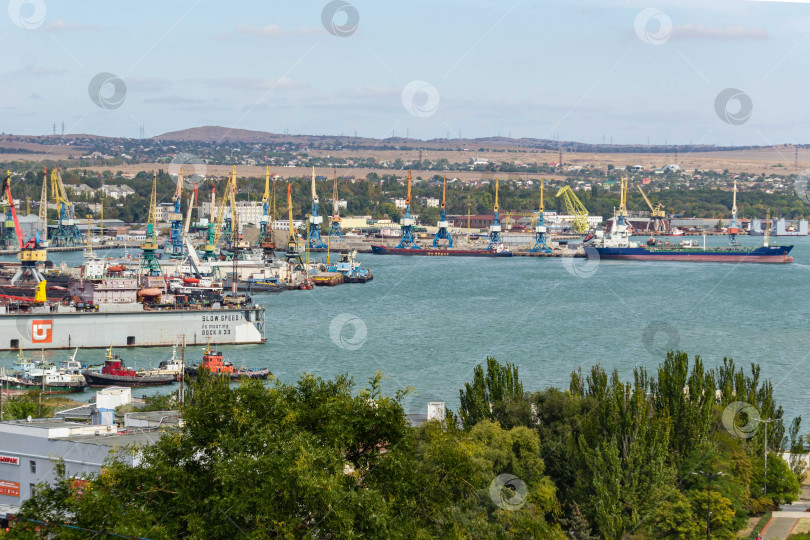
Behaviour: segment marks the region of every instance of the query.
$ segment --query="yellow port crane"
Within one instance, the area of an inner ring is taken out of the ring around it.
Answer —
[[[555,197],[562,197],[564,201],[566,209],[566,213],[573,216],[572,229],[578,233],[586,233],[589,229],[589,224],[588,219],[589,215],[588,211],[580,200],[576,196],[569,186],[566,185],[561,187]]]
[[[642,189],[640,185],[636,185],[643,198],[650,210],[653,223],[654,230],[659,231],[665,223],[664,222],[666,217],[665,206],[659,202],[653,205]]]
[[[48,234],[47,211],[48,178],[47,169],[46,167],[43,171],[43,178],[38,216],[38,222],[37,226],[40,233],[40,245],[44,247],[48,247]]]

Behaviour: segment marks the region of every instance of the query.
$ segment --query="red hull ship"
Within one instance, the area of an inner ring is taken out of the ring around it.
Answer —
[[[93,387],[121,386],[130,387],[159,386],[173,383],[176,379],[175,375],[150,375],[133,370],[125,367],[122,359],[116,354],[112,354],[112,347],[107,352],[107,358],[101,372],[96,372],[88,370],[82,372],[88,386]]]

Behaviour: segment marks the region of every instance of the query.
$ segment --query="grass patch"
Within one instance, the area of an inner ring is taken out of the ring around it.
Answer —
[[[766,525],[770,520],[772,516],[772,512],[768,511],[761,517],[751,532],[746,538],[749,540],[755,540],[756,538],[762,531]]]

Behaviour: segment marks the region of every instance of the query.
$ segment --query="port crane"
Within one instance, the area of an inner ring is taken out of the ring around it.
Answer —
[[[219,230],[221,233],[221,223],[213,216],[216,208],[216,186],[213,184],[211,191],[211,218],[208,223],[207,228],[207,240],[203,247],[203,260],[208,261],[213,261],[217,259],[216,246],[219,236],[216,231]]]
[[[453,239],[448,230],[448,222],[446,218],[446,175],[443,179],[443,194],[441,206],[441,217],[437,224],[438,228],[432,244],[434,248],[439,246],[439,241],[443,239],[448,241],[448,248],[453,248]]]
[[[183,182],[183,168],[181,164],[178,174],[175,193],[172,197],[173,206],[172,211],[168,214],[167,219],[170,223],[170,236],[167,251],[171,259],[177,259],[184,258],[184,246],[182,237],[183,223],[183,219],[181,206]]]
[[[586,233],[589,229],[588,217],[589,217],[588,211],[582,203],[576,196],[569,186],[565,185],[557,192],[556,197],[562,197],[566,208],[566,213],[573,216],[572,229],[578,233]]]
[[[12,208],[8,205],[4,222],[2,241],[2,245],[4,249],[13,249],[17,247],[16,235],[16,231],[12,212]],[[0,197],[4,195],[0,193]]]
[[[499,182],[497,178],[495,180],[495,191],[494,214],[493,224],[490,227],[490,241],[487,249],[491,251],[499,251],[503,248],[501,232],[502,229],[499,218]]]
[[[285,261],[292,266],[292,268],[300,270],[304,269],[304,261],[298,249],[297,234],[295,231],[293,220],[292,197],[291,192],[292,184],[288,182],[287,189],[287,199],[289,226],[289,236],[287,244],[287,248],[285,254]]]
[[[44,301],[45,279],[40,272],[38,268],[38,264],[44,264],[47,257],[47,252],[43,247],[39,245],[38,235],[24,243],[14,202],[11,191],[11,174],[8,170],[2,186],[2,191],[6,196],[11,215],[16,238],[19,249],[18,259],[20,260],[20,266],[11,280],[11,285],[15,284],[26,275],[37,282],[37,301]],[[39,284],[43,284],[40,288]]]
[[[44,247],[48,247],[48,233],[47,210],[48,176],[47,167],[43,171],[43,178],[38,216],[37,230],[40,238],[40,245]]]
[[[75,220],[75,207],[69,199],[61,175],[59,168],[54,168],[51,174],[51,192],[54,196],[59,214],[57,227],[53,234],[51,243],[55,246],[76,246],[81,245],[84,241],[83,236],[79,230]]]
[[[628,181],[627,177],[623,177],[621,181],[620,192],[620,203],[617,216],[617,220],[619,225],[627,225],[627,207],[626,203],[627,199],[627,193]]]
[[[263,215],[262,214],[259,230],[259,235],[257,241],[258,246],[264,247],[265,242],[272,241],[272,231],[268,232],[268,224],[270,220],[270,204],[271,190],[269,166],[266,167],[265,182],[265,187],[262,199]]]
[[[328,235],[329,237],[336,236],[344,240],[344,234],[341,227],[341,219],[339,211],[339,203],[338,182],[336,168],[334,168],[333,189],[332,210],[331,223]]]
[[[537,224],[535,228],[535,244],[530,250],[531,253],[539,253],[537,252],[551,253],[552,251],[548,244],[546,239],[547,229],[544,222],[544,181],[542,178],[540,181],[540,204]]]
[[[145,239],[141,244],[141,248],[143,253],[140,262],[140,273],[146,274],[150,276],[160,276],[162,272],[158,261],[157,254],[158,247],[155,228],[156,228],[156,209],[157,171],[153,171],[153,181],[148,220],[146,228]]]
[[[404,217],[400,218],[401,235],[401,239],[399,243],[396,247],[398,249],[421,249],[415,241],[413,232],[414,226],[414,219],[410,216],[411,204],[411,172],[410,168],[408,172],[406,204],[406,212]]]
[[[54,196],[59,214],[58,225],[51,239],[52,246],[78,246],[82,245],[84,241],[83,237],[76,224],[74,212],[74,206],[69,199],[61,175],[59,168],[52,169],[51,180],[51,192]]]
[[[738,210],[736,201],[737,189],[737,183],[735,179],[733,190],[732,220],[732,221],[728,229],[729,237],[729,241],[730,245],[734,246],[739,245],[737,238],[740,230],[738,225],[737,216]]]
[[[318,210],[319,200],[317,194],[315,182],[315,168],[312,166],[311,179],[312,201],[312,210],[309,218],[308,245],[312,248],[325,248],[327,247],[321,238],[321,225],[323,221],[323,217],[319,215]]]
[[[641,185],[637,185],[637,188],[650,210],[650,214],[653,221],[653,230],[657,232],[663,228],[668,229],[665,222],[666,214],[664,205],[658,201],[654,206],[642,189]]]

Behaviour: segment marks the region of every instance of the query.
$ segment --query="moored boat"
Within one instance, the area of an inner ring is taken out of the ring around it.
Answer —
[[[137,371],[126,367],[123,361],[118,355],[113,353],[111,346],[108,350],[105,362],[100,372],[85,370],[83,374],[89,387],[119,386],[132,387],[155,386],[173,383],[176,379],[176,374],[151,374],[145,371]]]
[[[255,369],[241,368],[243,369],[235,369],[234,365],[230,362],[224,361],[222,353],[217,351],[213,351],[208,346],[204,351],[201,364],[191,366],[187,366],[185,369],[186,376],[195,377],[202,371],[207,371],[213,374],[227,376],[232,380],[237,380],[245,378],[265,379],[271,375],[270,370],[265,368]]]

